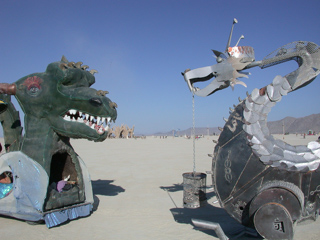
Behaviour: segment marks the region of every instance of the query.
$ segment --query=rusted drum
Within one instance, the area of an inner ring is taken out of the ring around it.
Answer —
[[[254,217],[254,222],[256,229],[260,235],[267,239],[293,239],[293,225],[292,220],[290,214],[286,208],[282,205],[277,203],[269,203],[260,207],[257,211]]]
[[[183,206],[187,208],[197,208],[202,206],[206,204],[207,203],[206,192],[206,175],[205,173],[195,172],[186,172],[188,173],[183,173]]]

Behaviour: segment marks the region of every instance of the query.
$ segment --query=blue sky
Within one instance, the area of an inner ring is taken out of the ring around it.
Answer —
[[[187,67],[192,69],[216,64],[211,49],[224,51],[226,46],[233,18],[237,18],[238,22],[235,26],[231,45],[235,45],[242,33],[246,37],[240,42],[239,46],[252,46],[255,50],[256,60],[260,60],[279,47],[293,41],[304,40],[320,44],[320,1],[315,0],[295,1],[254,0],[250,1],[178,0],[134,0],[68,1],[29,1],[1,0],[0,17],[0,62],[1,82],[11,83],[26,75],[36,72],[44,72],[48,64],[60,60],[63,54],[70,61],[82,61],[92,69],[99,70],[93,88],[110,91],[108,97],[118,104],[118,118],[114,126],[125,124],[130,127],[135,126],[135,134],[146,134],[169,131],[173,129],[186,129],[192,126],[192,96],[181,74]],[[287,63],[275,67],[262,70],[258,68],[252,69],[250,79],[243,79],[248,88],[236,84],[235,90],[228,88],[205,98],[195,97],[196,127],[224,126],[223,117],[228,118],[229,108],[238,102],[238,97],[245,98],[246,93],[269,84],[276,75],[285,75],[295,69],[296,63]],[[278,120],[287,116],[300,117],[319,112],[320,82],[318,78],[306,87],[290,94],[274,107],[268,117],[269,121]]]

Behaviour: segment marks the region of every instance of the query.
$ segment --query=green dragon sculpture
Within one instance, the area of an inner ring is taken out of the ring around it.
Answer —
[[[6,154],[5,160],[8,164],[12,173],[12,181],[17,187],[19,175],[9,162],[19,158],[21,154],[26,156],[36,168],[42,168],[48,177],[41,180],[47,182],[46,196],[40,196],[35,200],[44,203],[36,210],[41,212],[41,216],[22,214],[16,214],[14,210],[9,213],[6,211],[2,212],[2,203],[0,198],[0,213],[31,221],[45,220],[48,227],[59,225],[62,221],[52,223],[44,217],[57,210],[78,204],[86,203],[92,194],[91,183],[88,186],[88,175],[85,166],[70,144],[70,138],[83,138],[95,141],[102,141],[106,139],[108,134],[109,123],[117,118],[116,104],[104,95],[109,92],[90,88],[95,82],[94,74],[96,70],[87,71],[89,67],[81,62],[70,62],[63,56],[61,61],[49,64],[45,72],[31,74],[20,79],[12,84],[0,83],[0,99],[7,103],[7,109],[0,114],[0,120],[3,125]],[[22,137],[22,128],[20,122],[19,114],[12,104],[10,95],[14,95],[25,115],[25,133]],[[60,192],[56,190],[56,183],[68,177],[72,185],[70,189]],[[16,212],[22,213],[23,209],[17,206]],[[18,204],[20,199],[13,199]],[[5,170],[0,169],[0,175]],[[30,206],[36,205],[31,201]]]

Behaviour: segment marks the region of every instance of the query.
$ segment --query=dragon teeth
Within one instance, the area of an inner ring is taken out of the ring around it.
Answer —
[[[71,120],[70,116],[65,115],[65,117],[63,119],[67,121],[71,121]]]
[[[104,132],[108,131],[110,127],[108,124],[111,120],[111,117],[105,117],[93,116],[74,109],[70,109],[65,115],[63,118],[65,121],[69,121],[74,122],[83,123],[92,129],[95,129],[99,134],[103,134]]]
[[[100,123],[101,117],[97,117],[97,118],[96,122],[97,120],[96,124],[99,125],[100,125]]]
[[[103,128],[99,128],[98,132],[101,133],[103,133],[103,131],[104,133]]]
[[[72,109],[70,111],[69,109],[69,113],[72,115],[75,115],[77,111],[73,109]]]

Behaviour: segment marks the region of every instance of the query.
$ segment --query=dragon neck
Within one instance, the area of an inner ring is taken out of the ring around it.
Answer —
[[[43,118],[38,118],[31,116],[25,116],[25,130],[26,134],[24,136],[21,147],[21,151],[40,164],[46,171],[48,174],[50,171],[50,165],[53,154],[63,149],[70,153],[74,153],[69,141],[69,138],[60,136],[55,132],[53,130],[47,120]]]

